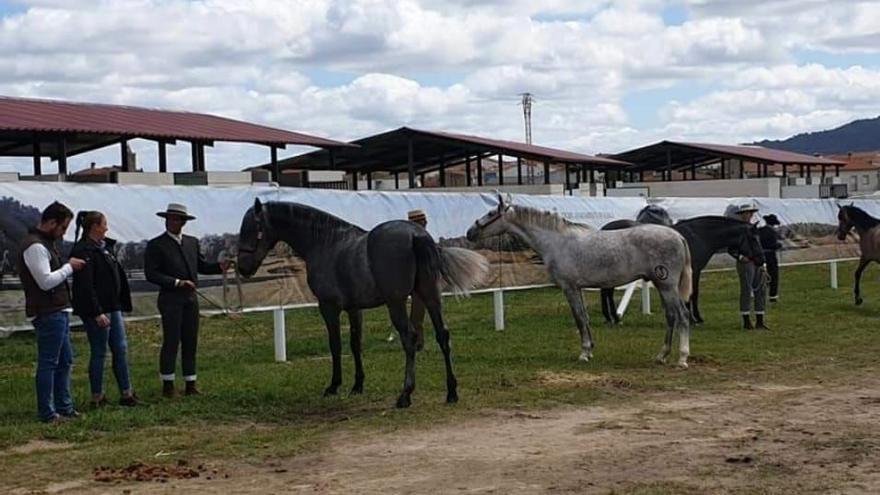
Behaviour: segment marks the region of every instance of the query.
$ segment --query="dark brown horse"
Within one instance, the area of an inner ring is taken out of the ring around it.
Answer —
[[[854,301],[856,305],[861,305],[863,301],[860,290],[860,280],[865,269],[870,262],[880,262],[880,229],[876,228],[880,225],[880,220],[870,215],[863,210],[851,204],[847,206],[839,206],[837,235],[839,240],[845,240],[848,234],[854,229],[859,234],[860,257],[859,264],[855,272],[854,281]]]

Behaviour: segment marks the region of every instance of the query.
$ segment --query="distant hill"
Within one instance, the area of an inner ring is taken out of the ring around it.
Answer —
[[[754,143],[755,144],[769,148],[809,154],[819,153],[824,155],[833,154],[844,154],[851,152],[880,151],[880,117],[869,119],[857,120],[834,129],[822,131],[799,134],[784,140],[766,140]]]

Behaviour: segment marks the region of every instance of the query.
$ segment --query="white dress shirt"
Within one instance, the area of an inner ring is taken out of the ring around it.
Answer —
[[[44,291],[48,291],[60,285],[73,273],[73,268],[68,262],[55,271],[51,271],[50,261],[51,257],[47,248],[38,242],[28,247],[23,254],[23,258],[26,266],[40,289]]]
[[[166,234],[178,243],[178,245],[182,245],[182,233],[180,234],[175,234],[169,231],[166,231]],[[179,287],[180,285],[181,280],[179,279],[175,279],[175,287]]]

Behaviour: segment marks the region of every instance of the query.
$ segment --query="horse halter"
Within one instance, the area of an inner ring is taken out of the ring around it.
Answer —
[[[265,237],[264,226],[263,214],[254,212],[255,222],[257,226],[256,239],[254,242],[252,247],[239,246],[238,253],[252,254],[256,253],[257,248],[260,242]]]
[[[493,214],[487,218],[480,218],[475,221],[475,225],[481,229],[483,229],[487,227],[501,218],[505,212],[509,210],[512,207],[509,205],[502,205],[504,209],[498,208],[494,209]]]

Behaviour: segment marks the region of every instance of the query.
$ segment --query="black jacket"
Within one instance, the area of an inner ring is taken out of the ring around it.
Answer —
[[[71,252],[71,256],[86,260],[85,268],[73,274],[73,299],[72,304],[74,313],[84,318],[93,318],[99,315],[117,311],[131,312],[132,308],[131,294],[128,281],[124,270],[114,253],[115,240],[105,238],[105,246],[102,250],[99,244],[90,238],[85,237],[76,243]]]
[[[776,251],[782,248],[782,243],[776,230],[770,226],[762,226],[758,231],[759,239],[763,249],[766,252]]]
[[[207,261],[200,251],[198,238],[186,235],[182,235],[182,243],[178,244],[170,235],[165,233],[149,241],[145,253],[144,267],[146,279],[150,282],[160,287],[160,293],[176,293],[191,297],[195,297],[189,290],[175,286],[175,279],[182,280],[191,280],[198,286],[198,274],[218,274],[222,273],[219,263]]]

